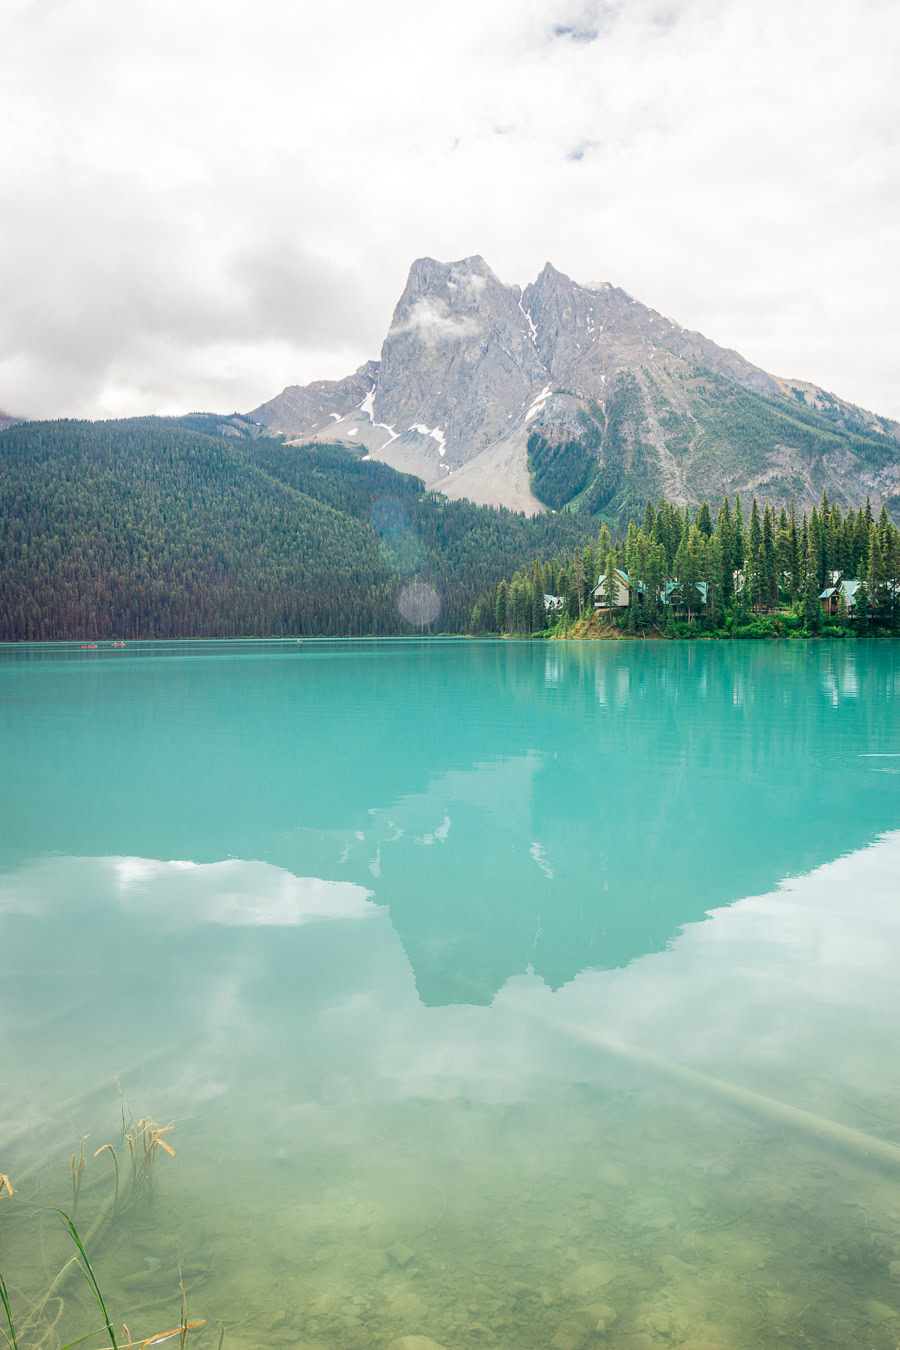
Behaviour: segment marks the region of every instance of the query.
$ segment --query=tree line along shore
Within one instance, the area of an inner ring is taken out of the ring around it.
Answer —
[[[843,511],[825,495],[809,514],[752,501],[747,517],[739,496],[723,499],[715,518],[708,503],[681,507],[661,497],[656,503],[648,501],[640,524],[630,521],[624,538],[614,539],[606,525],[584,546],[545,562],[539,558],[501,581],[474,605],[470,627],[473,634],[590,638],[650,637],[654,638],[835,637],[900,634],[900,530],[891,523],[884,505],[876,517],[868,498],[864,507]]]
[[[765,636],[786,633],[892,633],[897,629],[898,532],[884,507],[839,508],[825,497],[808,515],[729,499],[717,512],[655,500],[628,527],[581,509],[526,515],[446,498],[413,477],[334,445],[294,447],[274,438],[220,435],[219,418],[194,416],[104,422],[27,423],[0,430],[0,641],[111,641],[184,638],[397,636],[410,633],[611,636]]]

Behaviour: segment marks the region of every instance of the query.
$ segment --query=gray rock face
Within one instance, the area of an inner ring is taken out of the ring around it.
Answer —
[[[402,433],[417,429],[442,443],[447,461],[455,466],[466,462],[506,433],[511,420],[524,411],[535,392],[547,380],[547,372],[529,335],[527,320],[520,307],[520,290],[502,284],[480,256],[445,265],[427,257],[414,263],[383,346],[375,407],[376,420],[395,426]]]
[[[699,333],[688,332],[608,282],[582,287],[547,263],[536,282],[526,288],[521,303],[534,322],[536,347],[555,382],[583,396],[603,399],[610,379],[621,369],[652,366],[656,372],[675,374],[696,363],[755,392],[778,394],[778,383],[765,372],[746,361],[738,353],[720,347]]]
[[[481,256],[446,263],[423,257],[413,264],[378,360],[368,362],[347,379],[290,387],[248,416],[298,442],[337,441],[413,474],[451,496],[531,512],[545,509],[533,489],[554,500],[553,487],[528,456],[533,431],[548,445],[594,455],[595,481],[588,508],[621,511],[661,491],[682,504],[736,490],[809,505],[825,489],[840,503],[900,494],[900,426],[842,402],[812,385],[778,379],[698,333],[688,331],[607,282],[583,287],[548,264],[525,290],[502,284]],[[797,407],[830,419],[818,425],[813,455],[797,431]],[[882,438],[872,455],[846,438],[861,433]]]
[[[262,425],[289,435],[304,435],[344,416],[360,404],[373,387],[378,378],[379,362],[369,360],[352,375],[338,381],[318,381],[306,386],[288,386],[280,395],[256,408],[249,416]]]

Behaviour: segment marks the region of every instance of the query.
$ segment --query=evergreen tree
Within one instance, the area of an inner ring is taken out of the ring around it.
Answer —
[[[804,620],[809,631],[816,634],[821,630],[822,618],[822,608],[819,600],[820,588],[819,584],[820,548],[813,530],[809,528],[804,589]]]
[[[659,613],[661,592],[667,578],[665,546],[652,540],[648,546],[648,563],[646,580],[645,602],[650,620],[655,619]]]
[[[734,528],[734,549],[733,556],[735,569],[739,571],[743,570],[745,559],[745,535],[743,514],[740,496],[736,494],[733,518]]]
[[[861,635],[867,635],[869,631],[869,600],[867,587],[864,578],[859,580],[854,599],[854,607],[857,632]]]
[[[771,507],[767,504],[763,515],[761,592],[763,604],[767,608],[776,607],[778,602],[777,569],[775,542],[774,515]]]
[[[536,590],[532,587],[533,614],[532,621],[532,632],[542,632],[547,627],[547,614],[545,605],[543,589],[541,588]]]
[[[793,604],[799,597],[802,585],[802,558],[799,533],[797,528],[795,504],[792,498],[790,510],[789,541],[789,581],[790,597]]]
[[[722,539],[717,529],[709,539],[707,548],[706,569],[707,591],[707,616],[713,624],[717,623],[721,612],[721,604],[720,600],[722,580],[723,560]]]
[[[501,635],[507,631],[508,617],[508,598],[509,588],[505,579],[501,579],[497,588],[495,604],[495,628]]]
[[[603,602],[605,607],[609,612],[610,620],[614,617],[617,611],[619,586],[615,554],[611,550],[607,556],[603,589]]]
[[[583,561],[584,580],[583,585],[583,606],[590,608],[592,594],[597,582],[598,569],[593,546],[589,541],[584,550]]]
[[[561,588],[560,592],[563,596],[565,601],[565,610],[568,616],[573,620],[578,618],[580,610],[579,605],[580,590],[576,587],[574,579],[574,570],[572,564],[568,564],[562,573]]]
[[[577,613],[579,618],[583,610],[584,604],[585,579],[584,560],[581,552],[576,552],[573,565],[573,585],[576,599]]]
[[[705,570],[705,554],[704,537],[695,523],[686,534],[676,560],[676,570],[682,594],[682,599],[688,614],[688,622],[692,621],[694,612],[702,606],[701,592],[698,588]]]
[[[884,547],[884,538],[882,530],[876,525],[870,530],[869,543],[869,553],[866,580],[870,606],[879,620],[883,620],[888,611],[890,602],[889,584]]]
[[[727,496],[723,501],[718,513],[716,529],[721,546],[720,597],[723,605],[727,605],[734,595],[734,574],[738,564],[736,555],[735,528]]]
[[[853,577],[858,579],[863,576],[868,562],[869,544],[869,522],[864,511],[860,509],[857,513],[852,540],[851,557],[849,565]]]
[[[745,585],[750,605],[754,607],[761,607],[763,600],[762,596],[764,579],[763,556],[763,539],[759,513],[758,502],[754,496],[752,504],[745,564]]]

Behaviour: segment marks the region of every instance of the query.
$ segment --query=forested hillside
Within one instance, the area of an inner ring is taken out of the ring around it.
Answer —
[[[778,510],[794,501],[807,510],[824,493],[846,509],[861,498],[861,484],[882,484],[890,515],[900,519],[900,498],[894,491],[900,444],[890,432],[865,423],[844,404],[811,409],[798,397],[769,397],[698,367],[686,375],[660,382],[652,372],[620,373],[603,409],[596,403],[579,409],[577,430],[533,431],[527,441],[533,494],[552,509],[595,513],[613,529],[625,529],[629,517],[641,515],[645,502],[662,494],[698,503],[705,497],[742,491],[747,481]]]
[[[253,439],[239,420],[195,417],[184,419],[138,419],[98,423],[68,421],[21,424],[0,432],[0,640],[227,636],[395,634],[412,631],[397,606],[401,593],[417,578],[431,584],[442,602],[432,631],[465,631],[476,597],[535,554],[566,550],[587,539],[590,526],[573,516],[529,519],[514,513],[445,500],[424,492],[421,481],[333,446],[293,448],[268,438]]]

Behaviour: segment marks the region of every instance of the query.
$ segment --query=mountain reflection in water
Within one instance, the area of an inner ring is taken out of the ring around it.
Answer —
[[[900,664],[893,645],[396,643],[278,645],[203,644],[94,652],[27,648],[0,653],[0,735],[5,765],[0,863],[0,1025],[2,1029],[1,1170],[28,1175],[35,1151],[63,1163],[40,1177],[42,1203],[64,1201],[69,1153],[88,1129],[104,1143],[116,1126],[115,1072],[135,1106],[178,1121],[171,1184],[137,1236],[144,1247],[105,1256],[113,1287],[178,1241],[196,1258],[203,1311],[255,1327],[247,1345],[277,1344],[270,1308],[289,1307],[297,1339],[354,1350],[404,1334],[430,1335],[452,1350],[469,1343],[471,1321],[536,1350],[552,1341],[590,1276],[618,1312],[621,1344],[731,1344],[887,1344],[895,1220],[881,1183],[730,1107],[660,1080],[628,1046],[890,1139],[900,1110],[897,1054],[900,839],[897,785]],[[583,1034],[618,1041],[627,1053],[613,1057]]]

